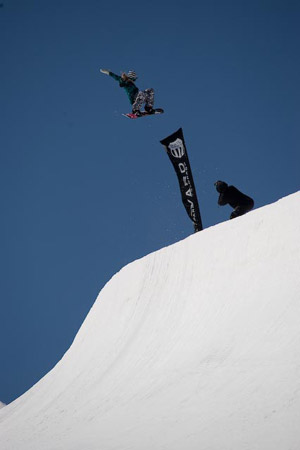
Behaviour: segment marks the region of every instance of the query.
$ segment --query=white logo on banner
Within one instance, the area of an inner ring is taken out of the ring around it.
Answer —
[[[178,138],[173,142],[168,145],[168,146],[172,155],[177,158],[181,158],[184,155],[185,151],[183,141],[179,138]]]

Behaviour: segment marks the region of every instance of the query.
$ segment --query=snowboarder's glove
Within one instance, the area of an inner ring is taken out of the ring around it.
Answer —
[[[109,75],[109,71],[105,69],[100,69],[100,72],[105,73],[103,74]]]

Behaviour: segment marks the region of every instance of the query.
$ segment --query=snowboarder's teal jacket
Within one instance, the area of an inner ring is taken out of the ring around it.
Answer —
[[[119,76],[113,73],[114,72],[109,72],[109,75],[114,79],[119,82],[120,87],[125,89],[126,92],[128,96],[131,106],[135,101],[136,97],[139,91],[139,90],[136,86],[133,81],[129,80],[124,80]]]

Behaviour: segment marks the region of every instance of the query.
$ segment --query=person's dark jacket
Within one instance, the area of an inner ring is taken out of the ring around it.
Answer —
[[[215,183],[217,191],[220,193],[218,201],[218,204],[221,206],[228,204],[233,208],[241,207],[247,209],[252,209],[254,205],[254,202],[252,198],[244,194],[240,191],[234,186],[228,186],[224,181],[219,181]]]
[[[134,103],[139,90],[132,80],[128,79],[129,80],[123,80],[121,76],[117,75],[112,72],[109,72],[109,75],[114,79],[119,82],[119,87],[124,88],[128,96],[131,105]]]

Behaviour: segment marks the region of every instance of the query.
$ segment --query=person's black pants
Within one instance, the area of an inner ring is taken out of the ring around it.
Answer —
[[[230,219],[236,218],[237,217],[243,215],[253,209],[254,205],[254,204],[253,200],[245,205],[241,205],[237,206],[231,214],[230,217]]]

